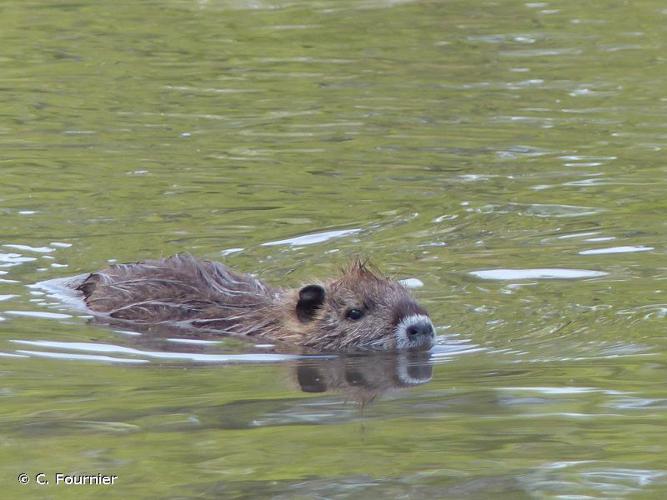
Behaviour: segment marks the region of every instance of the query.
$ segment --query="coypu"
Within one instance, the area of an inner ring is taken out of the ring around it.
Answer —
[[[335,351],[361,349],[394,350],[425,350],[432,347],[435,331],[427,312],[417,304],[403,285],[382,276],[358,260],[349,265],[338,278],[306,285],[297,290],[270,287],[251,275],[236,272],[221,263],[198,260],[187,254],[179,254],[162,260],[150,260],[134,264],[119,264],[89,275],[71,286],[82,293],[88,308],[94,312],[112,319],[144,325],[166,324],[181,327],[211,330],[225,334],[256,337],[295,344],[321,351]]]

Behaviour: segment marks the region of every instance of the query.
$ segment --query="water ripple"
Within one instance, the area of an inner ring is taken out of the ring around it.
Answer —
[[[608,254],[627,253],[644,252],[654,250],[654,247],[640,246],[620,246],[616,247],[603,248],[595,249],[583,250],[578,253],[581,255],[597,255]]]
[[[286,239],[262,243],[261,246],[276,246],[281,245],[300,246],[311,245],[325,242],[332,239],[344,237],[359,233],[362,229],[349,229],[347,230],[338,230],[313,233]]]
[[[537,268],[535,269],[493,269],[470,272],[470,274],[482,279],[495,280],[513,280],[536,279],[573,279],[592,278],[606,276],[608,273],[600,271],[577,269],[553,268]]]
[[[307,358],[329,358],[333,356],[305,356],[282,354],[263,353],[243,354],[210,354],[149,351],[109,344],[72,342],[44,341],[11,340],[11,342],[22,345],[45,348],[111,354],[121,354],[161,360],[175,360],[208,363],[232,363],[243,362],[248,363],[281,362]],[[74,354],[58,354],[49,352],[16,350],[20,353],[34,355],[42,355],[52,357],[59,357],[63,359],[82,359],[80,355]],[[107,361],[120,359],[125,361],[125,358],[105,357]],[[148,359],[140,359],[139,362],[148,362]]]

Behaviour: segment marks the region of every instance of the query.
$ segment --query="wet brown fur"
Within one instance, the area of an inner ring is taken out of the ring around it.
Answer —
[[[325,290],[324,300],[305,318],[297,313],[300,297],[298,289],[272,288],[249,274],[235,272],[223,264],[198,260],[187,254],[180,254],[166,259],[145,261],[140,263],[115,265],[87,276],[77,287],[89,308],[96,313],[118,320],[141,324],[168,324],[191,328],[213,330],[232,335],[254,336],[301,345],[319,350],[374,349],[391,349],[395,346],[394,329],[403,316],[427,313],[415,303],[405,287],[384,277],[363,261],[357,260],[344,269],[339,277],[317,283]],[[361,309],[365,315],[355,322],[345,316],[351,308]]]

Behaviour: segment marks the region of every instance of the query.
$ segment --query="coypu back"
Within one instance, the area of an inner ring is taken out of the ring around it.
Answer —
[[[221,309],[230,310],[228,314],[232,315],[240,310],[262,307],[271,301],[271,290],[260,281],[249,275],[235,272],[223,264],[198,260],[187,254],[180,254],[166,259],[145,261],[133,264],[119,264],[89,275],[76,289],[81,292],[88,307],[95,312],[106,314],[115,319],[152,323],[190,321],[194,319],[220,315]]]

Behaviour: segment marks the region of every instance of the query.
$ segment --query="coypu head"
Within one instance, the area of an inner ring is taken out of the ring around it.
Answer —
[[[295,330],[302,335],[299,343],[322,350],[369,350],[427,350],[433,345],[435,329],[427,312],[415,302],[407,289],[399,283],[386,278],[370,269],[364,262],[356,261],[346,269],[339,278],[320,284],[306,285],[299,290],[295,308],[297,324]]]

